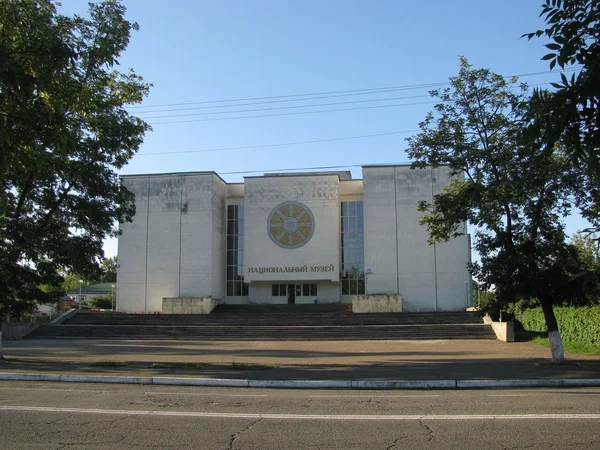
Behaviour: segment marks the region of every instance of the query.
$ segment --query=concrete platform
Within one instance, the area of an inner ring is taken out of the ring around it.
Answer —
[[[95,375],[148,376],[180,375],[210,378],[238,378],[262,380],[453,380],[507,380],[600,379],[600,358],[566,354],[566,363],[559,365],[550,362],[550,349],[534,343],[507,343],[487,340],[439,341],[328,341],[293,342],[289,341],[231,342],[197,341],[168,341],[24,340],[4,343],[4,355],[8,360],[0,363],[0,372],[26,372],[71,373]],[[158,369],[149,367],[155,362],[186,363],[204,363],[205,367],[193,370],[179,369]],[[231,370],[233,362],[278,365],[274,370]],[[131,363],[125,367],[97,367],[89,364],[102,361],[121,361]]]

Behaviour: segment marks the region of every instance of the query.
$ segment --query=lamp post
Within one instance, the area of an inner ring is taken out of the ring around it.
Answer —
[[[112,291],[111,306],[111,311],[115,312],[114,311],[115,295],[115,286],[113,283],[111,286]]]
[[[78,279],[80,287],[79,290],[79,294],[78,309],[81,310],[81,304],[82,298],[81,300],[82,294],[82,286],[83,280],[79,279],[79,281]]]

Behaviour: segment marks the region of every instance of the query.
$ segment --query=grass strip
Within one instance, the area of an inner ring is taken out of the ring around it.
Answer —
[[[563,342],[563,346],[565,351],[582,355],[592,356],[596,355],[600,355],[600,345],[583,343],[568,342]],[[549,348],[550,346],[549,340],[547,337],[543,337],[537,336],[529,342],[537,343]]]
[[[157,362],[152,364],[151,368],[172,369],[201,369],[207,365],[204,363],[161,363]]]
[[[232,363],[228,368],[231,370],[270,370],[275,369],[279,367],[279,365],[273,364],[264,364],[242,363]]]
[[[578,343],[580,342],[563,341],[563,346],[565,351],[582,355],[591,356],[595,356],[600,355],[600,344]],[[518,342],[530,342],[542,345],[549,348],[550,346],[549,340],[546,332],[519,331],[515,331],[515,340]]]

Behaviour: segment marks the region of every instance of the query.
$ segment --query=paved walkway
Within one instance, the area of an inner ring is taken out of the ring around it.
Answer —
[[[189,376],[211,378],[237,378],[263,380],[526,380],[600,378],[600,358],[566,354],[566,363],[559,365],[551,363],[549,349],[538,344],[528,343],[507,343],[491,340],[403,341],[280,341],[236,342],[163,340],[157,341],[46,340],[23,340],[4,342],[4,354],[7,360],[0,363],[0,372],[79,373],[93,375],[154,376]],[[200,369],[162,368],[151,368],[155,362],[170,363],[201,363],[206,365]],[[239,370],[232,367],[232,363],[272,364],[279,367],[264,370]],[[120,361],[130,363],[123,367],[105,367],[92,364],[106,361]]]

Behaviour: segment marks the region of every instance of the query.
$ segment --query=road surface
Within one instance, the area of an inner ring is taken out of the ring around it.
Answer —
[[[600,449],[600,388],[517,390],[394,391],[288,390],[167,386],[24,382],[0,382],[0,446],[4,449],[159,449],[163,448],[194,449],[419,449]]]

